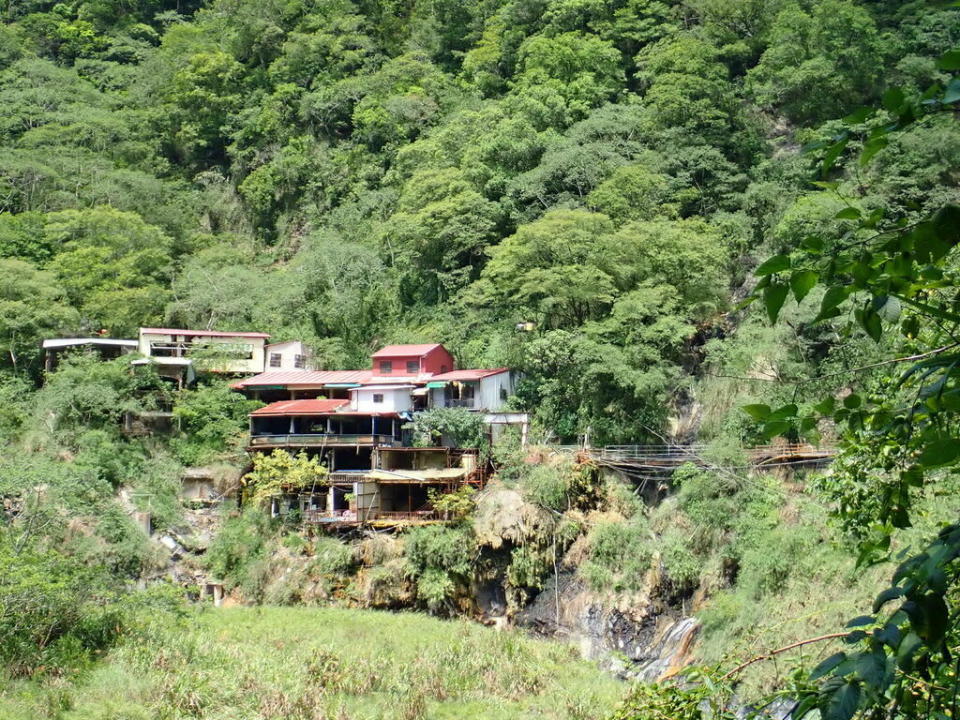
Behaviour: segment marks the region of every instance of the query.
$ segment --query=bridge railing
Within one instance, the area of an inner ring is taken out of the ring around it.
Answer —
[[[701,464],[707,464],[702,458],[709,446],[702,444],[681,445],[677,444],[645,444],[643,445],[613,445],[588,451],[595,459],[602,460],[628,462],[647,462],[661,464],[678,465],[690,461]],[[836,449],[831,446],[815,446],[805,443],[784,443],[759,446],[742,449],[748,461],[754,464],[761,464],[778,461],[782,462],[819,460],[829,458],[836,454]]]

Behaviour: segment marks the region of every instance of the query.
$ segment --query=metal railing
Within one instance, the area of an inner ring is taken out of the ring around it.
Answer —
[[[389,445],[400,444],[391,435],[371,434],[281,434],[277,435],[255,435],[250,438],[250,447],[328,447],[342,445]]]
[[[474,399],[450,399],[444,401],[444,406],[448,408],[461,408],[472,409],[476,407],[476,403]]]
[[[588,451],[595,458],[601,461],[631,463],[646,463],[652,466],[672,467],[688,462],[704,464],[703,454],[708,451],[708,446],[701,444],[680,445],[660,444],[628,445],[609,446]],[[771,464],[789,464],[825,460],[833,457],[837,450],[831,446],[815,446],[805,443],[784,443],[758,446],[743,449],[743,453],[749,462],[756,465]]]
[[[371,512],[367,519],[372,520],[388,520],[392,521],[401,520],[410,520],[414,521],[421,520],[434,520],[439,519],[438,513],[434,510],[402,511],[387,511],[377,510]]]

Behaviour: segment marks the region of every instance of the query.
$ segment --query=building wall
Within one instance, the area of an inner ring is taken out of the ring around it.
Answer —
[[[313,369],[312,357],[308,350],[301,341],[291,341],[289,342],[272,344],[265,346],[265,350],[264,367],[266,371],[308,369]],[[296,355],[304,356],[306,363],[303,368],[298,368],[295,363]],[[280,354],[280,367],[271,365],[271,354]]]
[[[378,483],[372,482],[355,482],[354,487],[355,503],[358,519],[362,521],[375,517],[380,508],[380,495]]]
[[[187,347],[224,345],[233,346],[244,351],[249,350],[250,357],[231,359],[222,363],[216,370],[221,372],[258,374],[264,371],[264,356],[265,338],[238,337],[228,336],[205,336],[193,337],[188,343],[184,339],[192,337],[187,334],[179,335],[152,333],[141,333],[138,342],[138,350],[140,354],[150,357],[157,357],[152,346],[156,343],[170,343],[185,342]],[[186,356],[189,357],[189,348]]]
[[[502,407],[505,401],[500,391],[505,391],[507,397],[513,393],[514,389],[513,377],[511,372],[507,371],[499,374],[481,378],[477,408],[490,411],[497,411]]]
[[[407,411],[412,408],[411,388],[395,389],[375,389],[359,388],[352,391],[352,408],[359,412],[379,413],[384,412],[398,412]],[[383,402],[374,402],[374,395],[382,395]]]
[[[452,355],[442,347],[438,347],[424,356],[400,356],[385,358],[372,358],[372,368],[374,375],[389,377],[411,377],[421,374],[437,374],[454,370],[454,361]],[[392,365],[390,373],[383,372],[381,363],[385,361],[389,361]],[[407,363],[416,363],[417,367],[416,372],[408,372]]]
[[[496,411],[502,407],[505,401],[501,396],[501,390],[505,390],[507,396],[513,394],[514,389],[513,374],[509,371],[483,378],[479,381],[466,381],[475,383],[474,406],[470,409]],[[445,407],[445,388],[431,388],[431,403],[433,407]]]

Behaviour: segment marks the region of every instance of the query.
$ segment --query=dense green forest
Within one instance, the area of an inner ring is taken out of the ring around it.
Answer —
[[[3,366],[35,372],[40,336],[105,329],[121,337],[150,324],[261,330],[314,343],[328,368],[356,366],[384,341],[441,341],[466,365],[516,367],[528,374],[520,398],[558,438],[573,439],[590,427],[597,442],[636,439],[659,429],[708,340],[728,331],[732,291],[768,249],[791,249],[812,232],[842,229],[835,215],[848,201],[865,208],[890,207],[901,217],[916,218],[954,192],[958,142],[953,122],[930,123],[896,140],[838,194],[811,186],[810,160],[795,149],[836,133],[836,119],[877,99],[891,83],[916,92],[945,77],[934,60],[959,42],[955,11],[927,4],[692,0],[688,2],[396,2],[7,2],[0,58],[3,118],[0,226],[4,295]],[[538,333],[517,334],[517,322],[536,322]]]
[[[128,590],[162,563],[129,515],[147,509],[160,529],[179,522],[179,468],[199,464],[241,465],[246,414],[256,406],[211,376],[174,397],[153,374],[80,356],[43,378],[39,342],[59,335],[133,337],[140,325],[256,330],[309,343],[325,369],[365,367],[371,351],[389,342],[442,342],[464,367],[512,367],[524,373],[512,406],[532,413],[537,443],[708,441],[716,467],[743,468],[742,447],[780,435],[836,443],[842,450],[832,472],[808,481],[722,472],[680,474],[665,505],[648,509],[622,488],[592,486],[579,470],[525,464],[513,446],[493,449],[501,479],[554,519],[551,544],[541,538],[513,552],[508,574],[518,605],[531,598],[556,566],[556,544],[586,546],[578,572],[595,592],[636,593],[650,564],[658,562],[670,597],[702,599],[705,634],[698,659],[710,664],[767,650],[862,613],[893,571],[892,553],[933,543],[924,559],[897,575],[906,610],[849,641],[866,647],[778,685],[837,719],[890,706],[904,717],[924,716],[889,687],[897,652],[920,686],[897,677],[896,692],[931,698],[928,717],[956,717],[956,627],[958,532],[938,529],[956,516],[958,378],[956,273],[960,194],[959,58],[960,10],[947,2],[861,0],[0,0],[0,501],[0,658],[11,677],[42,676],[49,666],[84,667],[142,615],[180,606],[170,589]],[[449,611],[481,542],[479,530],[461,525],[411,536],[405,565],[383,561],[384,578],[419,586],[418,608]],[[210,554],[215,570],[256,601],[296,603],[295,593],[269,595],[269,557],[298,542],[260,517],[231,518]],[[638,690],[622,717],[697,717],[706,683],[693,693]],[[120,431],[122,415],[173,399],[179,429],[168,437],[129,438]],[[810,592],[833,593],[837,603],[792,627]],[[340,558],[323,572],[332,577],[356,563]],[[782,623],[770,638],[755,640],[755,627]]]

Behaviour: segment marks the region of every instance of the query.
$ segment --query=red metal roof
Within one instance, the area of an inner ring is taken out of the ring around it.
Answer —
[[[140,333],[175,335],[202,336],[233,337],[264,338],[269,338],[270,334],[258,332],[232,332],[207,330],[174,329],[168,328],[140,328]]]
[[[435,375],[430,378],[430,382],[441,381],[453,382],[458,381],[475,381],[490,376],[508,372],[509,368],[499,368],[495,369],[463,369]]]
[[[384,347],[372,354],[371,358],[406,357],[422,357],[437,348],[443,347],[438,343],[431,343],[429,344],[411,344],[389,345]]]
[[[340,408],[349,406],[349,400],[343,399],[305,399],[301,400],[291,400],[272,403],[251,413],[250,416],[295,415],[317,415],[330,414]]]
[[[368,381],[372,374],[371,370],[331,370],[321,371],[299,370],[268,371],[252,377],[241,380],[231,386],[236,389],[242,389],[252,387],[274,386],[293,387],[321,387],[331,384],[362,384]]]

